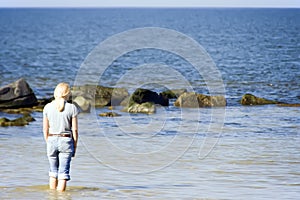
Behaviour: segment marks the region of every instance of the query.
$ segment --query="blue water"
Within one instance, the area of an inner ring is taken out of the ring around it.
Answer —
[[[1,40],[0,57],[1,76],[0,85],[8,84],[20,77],[25,77],[37,94],[43,96],[58,82],[62,80],[72,83],[81,64],[92,49],[98,44],[112,35],[135,28],[148,27],[159,27],[173,29],[189,36],[202,45],[212,58],[221,72],[226,89],[226,93],[229,98],[239,98],[242,94],[250,92],[263,97],[291,102],[298,102],[300,97],[299,84],[299,50],[300,40],[299,36],[300,28],[299,22],[300,16],[299,9],[36,9],[0,9],[0,36]],[[136,63],[144,62],[142,54],[133,58]]]
[[[0,182],[0,195],[5,199],[55,198],[94,199],[101,197],[106,199],[121,198],[142,199],[146,198],[165,199],[169,198],[232,199],[268,199],[272,198],[297,199],[300,191],[300,162],[299,150],[300,111],[299,107],[281,107],[274,105],[249,107],[241,106],[238,101],[247,92],[258,96],[289,103],[300,103],[300,9],[116,9],[0,9],[0,86],[8,84],[22,77],[26,79],[34,91],[38,98],[51,96],[53,89],[58,82],[65,81],[72,85],[82,64],[91,51],[100,43],[114,35],[134,28],[157,27],[172,29],[184,34],[196,41],[207,51],[221,73],[228,105],[222,112],[213,117],[211,109],[189,110],[176,108],[172,104],[167,108],[158,108],[155,115],[127,115],[116,108],[122,116],[115,119],[94,116],[100,112],[108,111],[107,108],[98,109],[93,113],[79,115],[81,141],[78,154],[72,166],[72,178],[69,191],[62,195],[46,190],[48,165],[45,153],[45,146],[42,136],[42,113],[32,113],[36,121],[25,127],[0,128]],[[160,63],[171,66],[182,74],[197,92],[208,93],[205,82],[184,59],[166,52],[150,49],[144,49],[123,55],[114,61],[108,68],[100,82],[107,86],[114,86],[126,71],[145,64]],[[125,81],[123,85],[135,83],[159,91],[164,89],[163,85],[143,84],[143,80],[148,81],[147,75],[140,72],[133,79]],[[213,151],[209,151],[211,146],[204,146],[202,152],[210,152],[206,158],[200,159],[198,155],[202,142],[209,136],[219,140]],[[222,120],[222,130],[214,126],[218,117]],[[170,149],[166,147],[179,139],[183,142]],[[152,169],[152,173],[133,174],[128,172],[143,172]],[[118,147],[131,156],[123,156],[118,151]],[[164,78],[164,73],[157,73],[157,78]],[[146,158],[140,158],[138,153],[146,154]],[[195,124],[199,126],[196,133],[194,129]]]

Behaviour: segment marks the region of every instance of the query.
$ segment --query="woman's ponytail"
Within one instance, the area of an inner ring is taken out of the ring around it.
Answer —
[[[56,87],[54,91],[54,95],[56,107],[59,112],[62,112],[64,109],[65,101],[67,101],[69,97],[70,93],[70,89],[68,84],[66,83],[59,83]]]

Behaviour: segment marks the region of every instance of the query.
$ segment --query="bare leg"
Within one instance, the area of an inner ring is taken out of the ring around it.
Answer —
[[[49,178],[49,183],[50,189],[56,189],[57,187],[57,183],[58,183],[56,178],[52,177]]]
[[[57,191],[65,191],[66,187],[67,180],[59,180],[58,183],[57,187]]]

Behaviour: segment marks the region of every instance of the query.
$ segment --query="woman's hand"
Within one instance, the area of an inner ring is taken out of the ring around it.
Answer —
[[[47,117],[43,117],[43,132],[45,141],[47,142],[48,138],[49,130],[49,122]]]

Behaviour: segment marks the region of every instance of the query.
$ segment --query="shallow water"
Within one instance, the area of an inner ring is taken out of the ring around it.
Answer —
[[[189,36],[203,46],[213,59],[222,76],[228,105],[225,109],[181,109],[173,107],[173,99],[169,107],[158,107],[155,115],[130,114],[122,113],[117,106],[114,110],[123,116],[115,118],[102,118],[97,115],[108,108],[98,109],[89,114],[81,113],[79,117],[80,129],[80,140],[77,154],[71,165],[71,180],[65,193],[48,190],[48,163],[42,133],[42,113],[31,114],[37,120],[24,127],[5,127],[0,129],[0,199],[152,199],[297,199],[300,195],[300,107],[280,107],[275,105],[259,106],[241,106],[238,101],[244,93],[252,93],[258,96],[290,103],[299,103],[300,89],[300,40],[299,9],[35,9],[0,9],[0,86],[10,83],[24,76],[39,98],[52,95],[53,89],[58,82],[66,81],[72,84],[83,61],[93,48],[100,42],[115,34],[134,28],[149,27],[163,27],[178,31]],[[130,70],[136,73],[121,82],[125,86],[146,86],[160,92],[168,84],[182,88],[174,73],[168,80],[168,71],[157,71],[155,78],[164,80],[163,85],[151,84],[152,76],[136,67],[147,64],[157,70],[155,63],[168,65],[186,78],[195,91],[202,93],[208,92],[206,83],[185,60],[166,52],[145,49],[126,54],[120,57],[109,66],[101,80],[104,85],[113,86]],[[0,112],[0,117],[8,116]]]
[[[77,154],[72,163],[71,172],[72,179],[69,183],[67,192],[59,193],[48,190],[46,185],[48,180],[47,173],[48,166],[45,149],[45,144],[41,135],[41,131],[32,132],[32,127],[39,127],[41,122],[41,113],[36,114],[37,121],[22,129],[22,134],[16,139],[15,128],[1,128],[0,150],[2,163],[0,172],[1,180],[0,192],[2,199],[37,199],[45,197],[49,199],[96,199],[100,197],[107,199],[131,198],[136,199],[145,198],[164,199],[168,198],[193,199],[264,199],[283,197],[287,199],[295,199],[299,196],[300,180],[299,144],[300,140],[299,130],[300,114],[299,108],[286,108],[275,106],[264,106],[260,107],[227,107],[223,130],[221,135],[214,135],[201,129],[196,133],[189,132],[163,131],[159,134],[143,133],[134,137],[119,127],[112,126],[111,132],[107,132],[106,128],[115,123],[113,118],[98,118],[92,114],[80,114],[80,140]],[[135,115],[131,117],[132,125],[142,119],[149,122],[139,126],[147,126],[152,123],[148,118],[159,118],[166,122],[165,127],[171,122],[162,115]],[[213,146],[203,146],[211,150],[207,156],[199,157],[199,152],[208,150],[201,148],[205,139],[209,139],[211,135],[219,142]],[[128,120],[124,112],[117,120]],[[205,117],[210,117],[209,113],[202,112]],[[96,113],[105,111],[100,109]],[[96,122],[90,119],[97,118]]]

